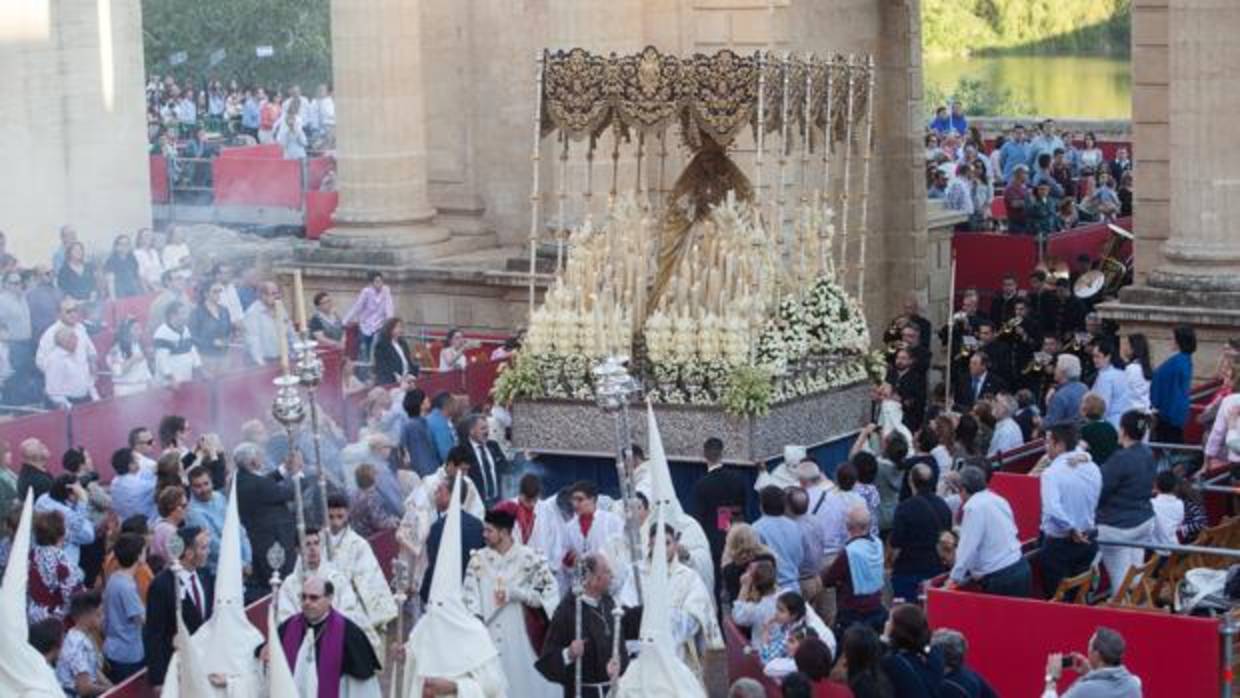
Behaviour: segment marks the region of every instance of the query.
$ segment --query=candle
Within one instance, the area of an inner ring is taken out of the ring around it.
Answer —
[[[299,268],[294,271],[294,291],[296,306],[296,330],[303,332],[307,330],[307,320],[304,289],[303,287],[302,272]]]
[[[287,334],[287,320],[284,305],[282,300],[278,300],[276,306],[276,330],[278,341],[279,358],[282,369],[285,374],[289,374],[289,364]]]

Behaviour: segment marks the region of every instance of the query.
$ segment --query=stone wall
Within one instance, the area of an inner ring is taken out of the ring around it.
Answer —
[[[9,247],[24,259],[47,259],[57,240],[56,230],[65,223],[75,225],[88,248],[103,249],[116,233],[151,225],[148,164],[146,155],[143,86],[143,44],[139,0],[62,0],[53,3],[22,0],[0,10],[0,122],[0,149],[8,165],[0,169],[0,229],[7,233]]]
[[[1140,146],[1134,148],[1134,224],[1135,282],[1144,283],[1149,271],[1163,264],[1162,244],[1170,237],[1171,225],[1170,205],[1169,46],[1169,0],[1133,0],[1132,12],[1133,123],[1135,139]]]

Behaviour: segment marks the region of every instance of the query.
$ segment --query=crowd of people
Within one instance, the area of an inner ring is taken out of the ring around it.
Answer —
[[[311,154],[334,151],[336,118],[334,97],[330,85],[320,83],[312,96],[303,95],[299,85],[284,87],[242,86],[234,79],[226,86],[218,79],[208,79],[204,88],[196,89],[191,80],[179,85],[174,76],[153,75],[146,85],[147,133],[151,153],[165,156],[172,185],[209,188],[211,184],[211,169],[207,161],[218,156],[222,145],[275,144],[280,146],[285,159],[304,160]],[[329,190],[333,185],[329,183],[322,189]]]
[[[940,106],[925,135],[926,182],[929,199],[942,199],[946,208],[969,215],[965,229],[979,231],[1002,229],[1015,234],[1043,235],[1089,223],[1131,216],[1133,200],[1133,165],[1126,147],[1118,146],[1110,160],[1105,156],[1093,132],[1079,133],[1057,128],[1052,118],[1039,121],[1028,128],[1019,122],[989,143],[976,125],[971,127],[960,103],[953,103],[950,111]],[[1003,201],[1001,218],[996,220],[992,203],[997,194]]]

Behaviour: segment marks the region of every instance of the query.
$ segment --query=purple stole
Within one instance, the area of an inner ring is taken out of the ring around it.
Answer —
[[[339,693],[346,625],[344,616],[333,609],[324,621],[326,625],[317,644],[317,670],[319,698],[338,698]],[[298,614],[291,617],[286,626],[282,640],[283,649],[291,670],[295,670],[297,657],[307,629],[307,623],[303,614]]]

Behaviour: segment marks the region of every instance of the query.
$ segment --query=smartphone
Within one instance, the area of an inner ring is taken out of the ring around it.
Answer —
[[[1072,655],[1065,653],[1061,658],[1061,668],[1066,669],[1072,669],[1074,666],[1074,659]]]

